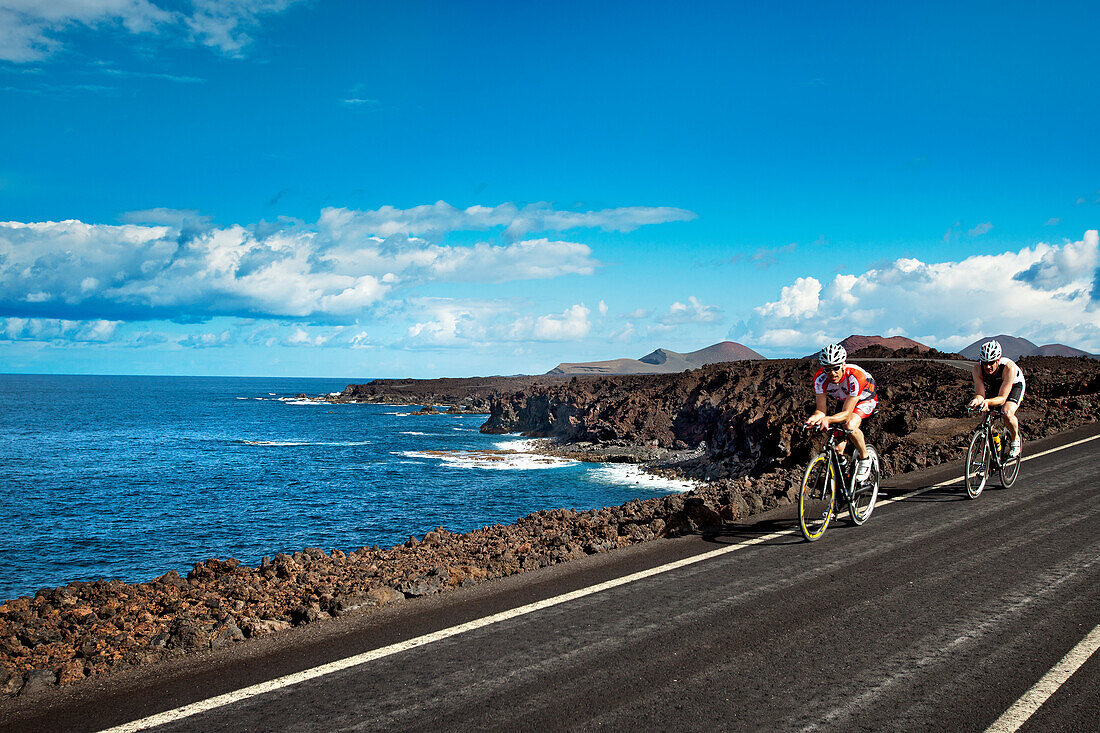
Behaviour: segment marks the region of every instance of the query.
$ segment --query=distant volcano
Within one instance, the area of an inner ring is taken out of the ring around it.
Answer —
[[[594,375],[676,373],[698,368],[707,364],[748,360],[760,360],[766,358],[740,343],[724,341],[690,353],[682,353],[660,348],[638,359],[625,358],[601,361],[578,363],[563,363],[546,373],[550,375]]]
[[[887,337],[858,335],[852,334],[839,343],[850,353],[858,351],[873,346],[880,346],[891,351],[914,348],[920,353],[930,351],[931,347],[902,336]]]
[[[960,351],[959,354],[966,358],[974,360],[978,360],[981,345],[991,339],[995,339],[1001,344],[1003,356],[1013,360],[1026,356],[1065,356],[1069,357],[1084,356],[1098,359],[1097,355],[1059,343],[1038,346],[1028,339],[1002,334],[1000,335],[983,337]]]

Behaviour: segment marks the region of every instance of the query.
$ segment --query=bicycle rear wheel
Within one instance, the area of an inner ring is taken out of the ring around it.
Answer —
[[[1011,488],[1017,479],[1022,458],[1022,450],[1020,454],[1002,463],[1000,467],[1000,475],[1001,483],[1004,488]]]
[[[828,455],[823,453],[813,458],[806,470],[799,495],[799,514],[800,528],[805,539],[812,542],[820,538],[825,532],[834,513],[836,494],[836,482]]]
[[[990,455],[987,435],[985,429],[978,429],[972,439],[967,454],[965,469],[965,484],[969,498],[976,499],[981,494],[988,478]]]
[[[861,485],[857,484],[853,490],[852,498],[849,504],[849,512],[851,520],[857,526],[864,524],[870,516],[877,500],[881,475],[881,470],[879,466],[879,458],[873,446],[867,445],[868,454],[872,461],[871,476]]]

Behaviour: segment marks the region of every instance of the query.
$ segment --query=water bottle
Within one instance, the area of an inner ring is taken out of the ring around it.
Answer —
[[[993,438],[995,449],[999,456],[1001,450],[1001,438],[998,433],[994,433]]]

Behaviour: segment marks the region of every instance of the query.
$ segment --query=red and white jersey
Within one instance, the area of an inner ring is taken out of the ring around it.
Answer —
[[[814,388],[815,394],[826,394],[842,402],[852,395],[857,395],[859,402],[876,399],[876,391],[874,379],[867,371],[854,364],[847,364],[842,377],[839,383],[833,383],[830,379],[824,368],[819,369],[814,378]]]

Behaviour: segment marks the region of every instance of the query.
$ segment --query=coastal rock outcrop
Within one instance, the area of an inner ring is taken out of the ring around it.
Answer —
[[[770,360],[709,365],[683,374],[586,378],[577,377],[559,384],[541,385],[491,398],[489,418],[481,430],[487,433],[520,432],[529,436],[554,438],[564,444],[591,443],[679,449],[703,448],[701,457],[678,466],[679,475],[708,479],[756,477],[804,463],[810,454],[810,444],[795,432],[814,404],[809,385],[817,365],[809,360]],[[882,453],[887,474],[930,465],[955,455],[972,425],[963,408],[973,392],[969,364],[963,360],[909,359],[875,361],[867,365],[879,388],[879,407],[865,430]],[[1097,399],[1100,365],[1089,359],[1026,357],[1019,362],[1030,384],[1021,415],[1025,439],[1031,439],[1100,419]],[[1074,395],[1088,399],[1066,400]]]

